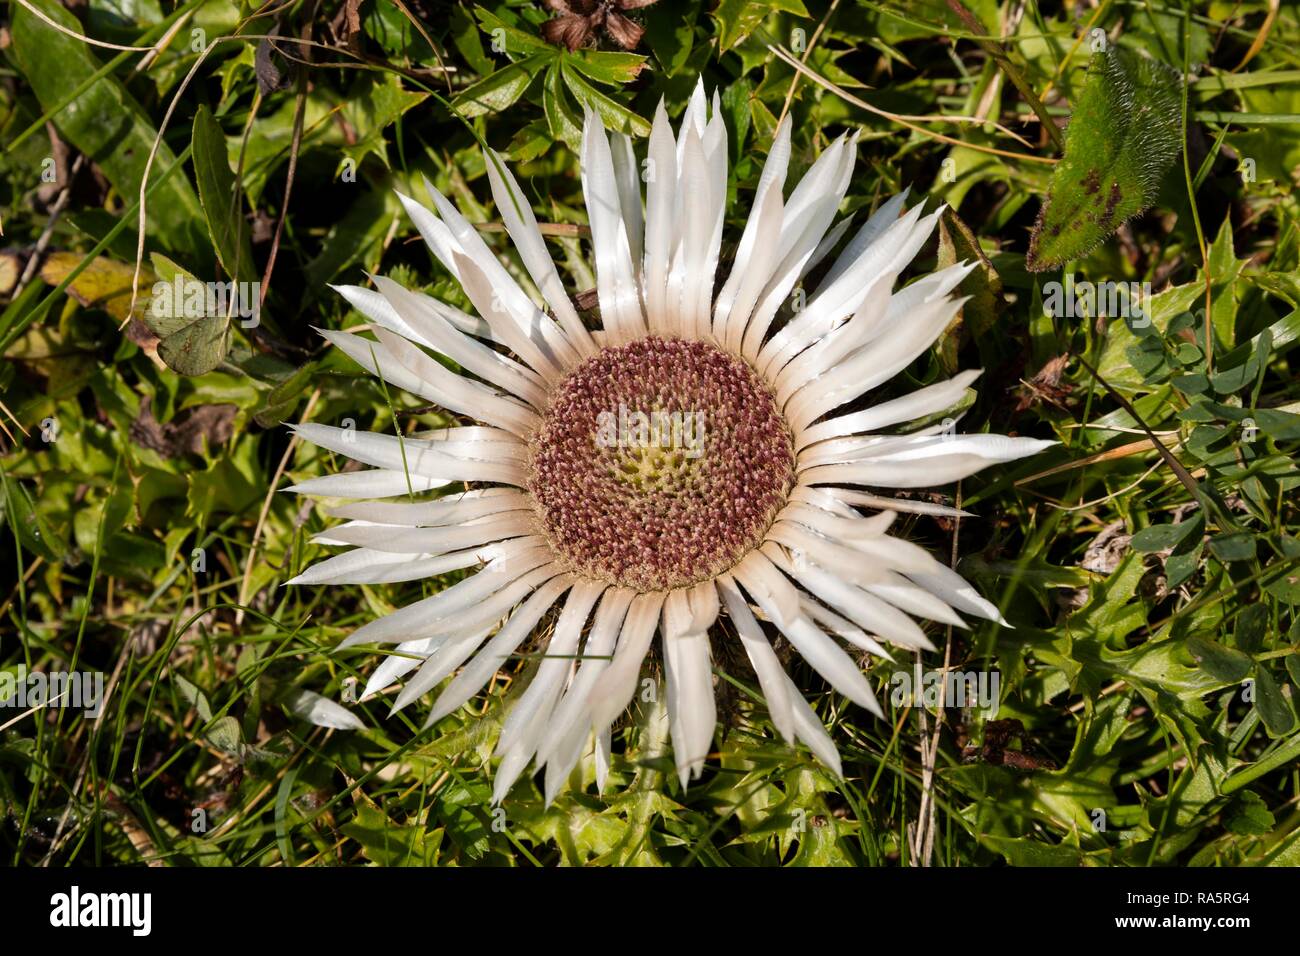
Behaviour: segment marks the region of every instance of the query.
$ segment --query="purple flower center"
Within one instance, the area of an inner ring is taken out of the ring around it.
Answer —
[[[576,573],[643,591],[679,588],[708,580],[732,567],[760,542],[787,498],[795,473],[791,434],[769,387],[745,361],[704,342],[649,337],[627,345],[602,349],[562,380],[529,450],[529,487],[548,539],[559,556]]]

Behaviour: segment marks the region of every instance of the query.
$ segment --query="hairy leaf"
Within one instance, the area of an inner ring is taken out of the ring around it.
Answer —
[[[1042,271],[1087,254],[1121,225],[1153,204],[1161,180],[1181,150],[1179,91],[1180,77],[1170,66],[1112,45],[1092,56],[1086,88],[1075,105],[1068,130],[1065,156],[1055,169],[1031,239],[1026,264],[1031,271]]]

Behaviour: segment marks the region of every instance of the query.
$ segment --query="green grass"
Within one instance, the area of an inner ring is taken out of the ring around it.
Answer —
[[[289,3],[273,19],[228,2],[120,5],[90,0],[77,20],[47,0],[27,0],[72,30],[114,44],[148,47],[180,22],[169,47],[137,73],[141,53],[88,48],[11,3],[0,83],[0,403],[0,671],[102,671],[110,694],[101,716],[0,706],[0,859],[17,864],[317,865],[418,864],[1293,865],[1300,863],[1300,514],[1300,390],[1293,348],[1300,339],[1300,234],[1295,186],[1300,162],[1300,17],[1290,4],[1270,19],[1267,4],[1103,2],[1099,6],[968,2],[979,35],[946,4],[726,0],[714,10],[663,0],[637,14],[647,30],[639,49],[565,52],[538,39],[541,5],[405,3],[428,38],[393,3],[364,2],[353,48],[335,4]],[[366,730],[315,727],[290,709],[304,690],[342,702],[378,661],[366,650],[331,651],[356,626],[451,583],[455,576],[406,586],[281,588],[282,582],[331,550],[308,542],[331,522],[320,507],[278,489],[344,467],[344,459],[294,442],[282,422],[305,420],[404,434],[449,420],[373,380],[311,331],[360,324],[325,283],[363,283],[369,270],[467,306],[402,214],[393,189],[423,197],[423,173],[479,223],[494,222],[480,142],[505,152],[540,220],[562,226],[548,242],[573,292],[593,287],[577,168],[579,99],[599,99],[605,120],[643,138],[661,95],[676,118],[699,76],[723,94],[735,195],[727,237],[735,241],[779,116],[794,116],[793,180],[840,131],[860,129],[857,170],[843,211],[863,214],[900,189],[956,211],[905,277],[981,254],[963,317],[883,397],[977,366],[986,370],[961,429],[1059,438],[1057,449],[934,492],[976,516],[901,519],[896,530],[947,557],[1015,626],[930,631],[940,649],[923,667],[999,673],[1001,698],[990,709],[894,705],[890,665],[870,665],[887,720],[848,705],[783,646],[779,650],[842,751],[843,782],[777,739],[737,641],[714,641],[721,733],[702,782],[679,788],[659,707],[645,698],[615,732],[615,768],[601,795],[589,760],[550,809],[527,778],[493,809],[489,755],[505,708],[527,682],[541,636],[471,705],[421,733],[428,700],[388,718],[393,693],[351,708]],[[1052,176],[1062,152],[1036,117],[1068,118],[1088,87],[1093,26],[1126,50],[1192,76],[1154,120],[1188,148],[1173,162],[1117,171],[1142,212],[1124,224],[1071,219],[1065,228],[1106,234],[1062,265],[1079,282],[1151,282],[1150,327],[1042,309],[1062,271],[1028,272],[1029,232],[1046,197],[1063,215],[1129,114],[1112,102],[1076,139],[1075,176]],[[146,327],[152,283],[175,272],[270,281],[259,326]],[[273,57],[281,82],[255,76],[259,38],[273,28],[320,44]],[[127,329],[141,184],[154,140],[162,142],[148,179],[140,301]],[[223,177],[240,185],[233,213]],[[35,249],[35,274],[15,288]]]

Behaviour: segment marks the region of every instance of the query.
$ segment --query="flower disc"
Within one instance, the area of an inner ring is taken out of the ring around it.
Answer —
[[[727,570],[759,544],[787,497],[795,474],[791,435],[770,388],[747,362],[708,343],[650,336],[626,345],[605,348],[574,369],[560,385],[529,450],[529,487],[550,544],[577,574],[644,591],[667,590],[697,584]]]

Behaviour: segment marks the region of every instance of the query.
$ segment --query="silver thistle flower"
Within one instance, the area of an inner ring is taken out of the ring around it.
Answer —
[[[832,414],[897,374],[930,346],[962,306],[951,294],[970,269],[954,265],[893,291],[895,280],[932,232],[939,213],[902,212],[906,193],[887,201],[848,241],[802,309],[781,325],[777,313],[802,277],[841,241],[849,222],[831,226],[851,178],[856,140],[842,136],[821,155],[787,198],[782,194],[791,147],[789,119],[776,131],[728,279],[713,296],[726,205],[727,143],[716,92],[710,109],[700,84],[674,137],[661,102],[650,135],[644,209],[632,142],[587,112],[580,165],[594,251],[601,330],[590,330],[575,311],[518,184],[495,155],[486,165],[498,212],[550,315],[521,288],[453,205],[429,185],[437,213],[404,196],[404,207],[439,260],[461,283],[478,316],[376,277],[377,291],[345,286],[337,290],[373,323],[376,341],[345,332],[322,333],[369,372],[451,412],[484,423],[405,438],[307,423],[295,429],[304,439],[373,467],[302,482],[295,492],[348,499],[385,499],[468,481],[483,487],[418,502],[361,501],[334,509],[346,522],[316,540],[354,548],[305,570],[292,584],[401,582],[483,565],[467,579],[356,630],[342,645],[397,644],[402,654],[382,661],[365,689],[368,696],[412,671],[393,708],[403,708],[451,676],[427,719],[435,723],[477,694],[552,607],[562,607],[533,680],[507,715],[498,743],[494,798],[498,803],[530,762],[545,770],[545,797],[551,801],[594,737],[598,784],[603,787],[610,760],[610,727],[634,697],[641,666],[659,634],[675,763],[683,784],[701,773],[716,725],[709,631],[725,609],[759,680],[774,726],[787,742],[801,741],[838,776],[842,768],[830,736],[779,663],[760,620],[767,620],[840,694],[880,716],[868,679],[840,643],[886,657],[885,643],[911,650],[933,647],[914,617],[964,627],[959,612],[1001,622],[999,612],[956,573],[916,545],[887,533],[898,511],[956,515],[953,509],[863,490],[916,488],[955,481],[990,465],[1031,455],[1052,442],[985,434],[955,435],[930,427],[891,435],[887,431],[951,408],[980,373],[972,371],[863,410]],[[646,441],[645,421],[674,424],[670,442]],[[704,428],[683,440],[688,415],[702,415]],[[449,357],[468,374],[453,373],[428,353]]]

